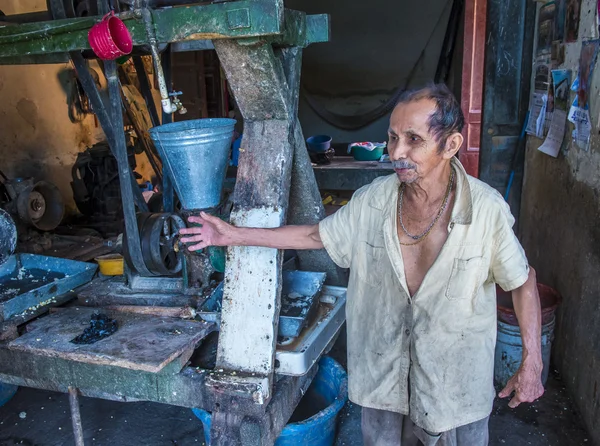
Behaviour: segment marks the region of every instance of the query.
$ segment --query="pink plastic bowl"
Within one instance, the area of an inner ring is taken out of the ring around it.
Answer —
[[[133,47],[133,43],[131,35],[125,24],[111,12],[103,17],[102,21],[94,25],[88,32],[88,40],[92,49],[98,58],[105,60],[113,60],[117,58],[131,53]]]

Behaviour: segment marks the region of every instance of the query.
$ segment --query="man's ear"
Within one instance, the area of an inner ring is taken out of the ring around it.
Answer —
[[[451,159],[459,150],[463,143],[464,138],[461,133],[456,132],[451,135],[447,138],[443,154],[444,159]]]

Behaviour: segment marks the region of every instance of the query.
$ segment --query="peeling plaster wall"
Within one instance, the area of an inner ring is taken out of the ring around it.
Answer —
[[[569,142],[565,152],[555,159],[536,150],[542,141],[530,137],[527,146],[521,213],[521,237],[531,263],[537,271],[539,281],[557,289],[563,298],[557,317],[556,334],[553,349],[553,362],[562,375],[569,391],[576,401],[595,444],[600,444],[600,314],[600,208],[600,69],[596,65],[590,96],[590,111],[593,127],[591,144],[588,153]],[[595,21],[596,0],[583,0],[578,42],[567,44],[565,64],[559,68],[572,69],[572,78],[576,77],[582,41],[598,37]],[[570,142],[571,124],[568,130]]]
[[[94,118],[90,116],[81,123],[73,124],[68,118],[67,93],[70,86],[67,74],[70,64],[47,65],[0,66],[0,150],[1,168],[9,177],[32,176],[37,179],[50,181],[58,186],[69,208],[73,208],[72,192],[70,187],[71,169],[78,152],[104,138],[101,130],[95,127]],[[42,11],[46,9],[45,1],[35,1],[21,2],[17,0],[1,0],[0,8],[6,15]]]
[[[39,180],[45,180],[55,183],[60,190],[69,211],[73,211],[75,207],[70,186],[72,166],[78,153],[97,142],[105,139],[101,128],[95,124],[94,116],[88,115],[83,122],[73,124],[69,119],[67,100],[72,81],[69,75],[70,63],[64,64],[44,65],[0,66],[0,169],[9,177],[32,176]],[[46,2],[42,0],[32,0],[25,2],[17,0],[0,0],[0,9],[7,15],[42,11],[46,10]],[[138,156],[138,171],[148,180],[151,169],[145,155]],[[92,63],[97,72],[101,73],[96,64]],[[100,75],[101,81],[105,82],[104,76]]]
[[[415,74],[410,86],[419,86],[433,79],[446,29],[452,3],[444,0],[423,0],[419,2],[391,2],[384,0],[346,2],[331,0],[285,0],[286,7],[304,11],[310,14],[327,13],[331,15],[331,41],[310,46],[303,51],[302,82],[322,107],[331,112],[343,115],[359,115],[374,109],[380,104],[385,102],[399,86],[404,86],[414,65],[429,41],[421,62],[417,65]],[[361,140],[386,140],[389,120],[389,114],[361,129],[352,131],[339,129],[328,124],[319,117],[301,96],[299,115],[305,136],[324,133],[333,136],[333,142],[344,143]],[[463,53],[459,48],[457,58]],[[458,45],[463,40],[459,36]]]

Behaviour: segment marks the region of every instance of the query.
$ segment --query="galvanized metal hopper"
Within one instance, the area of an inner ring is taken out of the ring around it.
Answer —
[[[185,121],[158,126],[150,129],[150,135],[174,184],[175,190],[185,210],[196,210],[213,208],[219,204],[231,146],[234,128],[236,121],[232,119],[222,118],[211,118]]]

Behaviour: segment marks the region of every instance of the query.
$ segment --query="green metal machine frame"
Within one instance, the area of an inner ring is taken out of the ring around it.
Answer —
[[[158,44],[197,40],[235,39],[251,45],[261,41],[280,46],[305,47],[313,43],[325,42],[329,40],[329,16],[324,14],[308,15],[302,12],[282,8],[278,3],[271,0],[243,0],[231,2],[150,10]],[[93,25],[101,20],[101,16],[94,17],[73,18],[0,27],[0,64],[45,63],[55,63],[61,60],[68,60],[68,52],[81,51],[90,49],[87,37],[88,31]],[[132,36],[134,46],[142,46],[149,43],[141,12],[137,11],[127,11],[116,15],[124,21]]]

